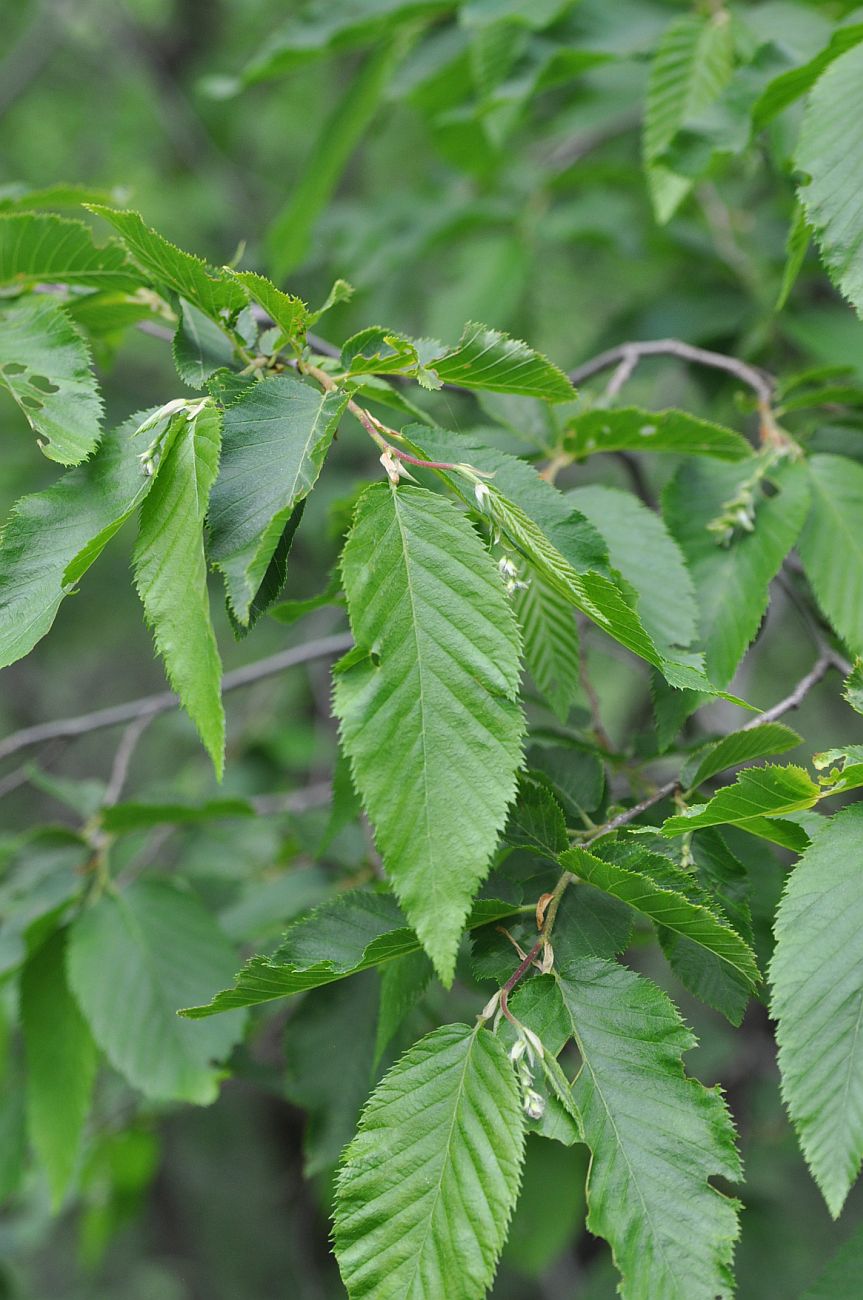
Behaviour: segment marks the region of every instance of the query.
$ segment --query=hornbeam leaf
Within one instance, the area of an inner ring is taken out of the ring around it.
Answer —
[[[725,824],[745,824],[759,818],[771,818],[813,807],[823,792],[802,768],[795,766],[768,765],[746,769],[740,772],[735,783],[719,790],[707,804],[692,806],[684,813],[670,817],[663,823],[662,830],[665,835],[674,836],[687,833],[700,827]]]
[[[160,461],[156,480],[142,507],[138,537],[133,558],[136,586],[171,684],[196,727],[220,776],[224,760],[224,715],[221,698],[221,665],[210,617],[203,529],[209,495],[218,467],[221,413],[212,405],[205,405],[195,414],[184,412],[174,418],[175,433]]]
[[[863,1037],[858,1033],[863,1013],[863,964],[859,939],[863,928],[863,874],[859,868],[863,851],[863,806],[856,804],[841,810],[820,832],[790,876],[775,919],[776,946],[769,973],[773,991],[771,1014],[778,1022],[779,1061],[783,1095],[807,1161],[834,1218],[838,1216],[863,1159]]]
[[[197,389],[203,388],[206,382],[218,369],[231,366],[234,355],[233,347],[223,331],[205,315],[181,297],[179,301],[179,319],[172,346],[174,361],[179,376],[184,382]]]
[[[523,720],[518,702],[519,644],[517,627],[497,569],[465,517],[448,501],[421,488],[375,485],[362,495],[342,558],[342,572],[356,648],[336,670],[334,705],[356,783],[372,820],[385,867],[406,914],[443,979],[451,980],[459,937],[473,896],[483,878],[515,789],[515,774],[520,761]]]
[[[416,348],[411,340],[381,327],[374,326],[366,328],[346,341],[341,350],[341,366],[354,375],[399,373],[416,367],[419,359]]]
[[[254,300],[264,309],[280,332],[283,340],[292,344],[298,344],[304,339],[306,330],[311,322],[311,315],[307,306],[302,300],[280,290],[265,277],[252,272],[234,272],[235,278],[241,282],[249,292]]]
[[[843,696],[850,706],[859,714],[863,714],[863,658],[857,656],[851,670],[843,684]]]
[[[820,77],[812,90],[804,116],[795,158],[796,169],[807,178],[798,190],[830,277],[863,315],[863,264],[860,253],[863,242],[863,213],[857,200],[860,169],[863,158],[863,44],[857,44],[834,61]]]
[[[0,215],[0,285],[28,285],[43,283],[60,283],[116,290],[133,290],[141,284],[141,276],[128,261],[124,249],[114,240],[103,247],[96,247],[90,229],[82,222],[51,214],[11,213]]]
[[[208,1105],[218,1093],[218,1074],[212,1063],[223,1059],[242,1034],[244,1016],[239,1012],[206,1026],[188,1025],[176,1015],[177,1006],[203,998],[229,978],[237,960],[227,940],[200,902],[168,881],[149,878],[137,880],[121,892],[104,893],[97,903],[81,912],[71,927],[68,956],[69,983],[96,1040],[118,1072],[148,1097],[163,1100],[184,1100]]]
[[[96,1071],[96,1051],[90,1032],[69,990],[65,972],[66,935],[59,930],[26,962],[21,979],[21,1011],[27,1063],[27,1121],[31,1141],[46,1171],[55,1207],[61,1202],[75,1172]]]
[[[752,454],[752,448],[742,436],[734,431],[679,410],[652,411],[631,407],[608,409],[595,409],[576,416],[566,426],[564,448],[577,457],[606,452],[630,451],[708,456],[720,460],[735,461],[744,459]]]
[[[731,1258],[737,1231],[737,1204],[709,1184],[717,1174],[733,1180],[741,1175],[732,1123],[718,1089],[708,1089],[684,1074],[681,1055],[696,1045],[667,996],[647,980],[609,961],[591,959],[564,965],[557,980],[583,1064],[572,1089],[592,1156],[588,1184],[588,1229],[608,1240],[622,1278],[620,1289],[624,1300],[710,1300],[732,1294]]]
[[[212,492],[209,513],[209,554],[225,578],[230,609],[239,623],[247,626],[260,589],[274,560],[283,577],[289,547],[298,518],[289,531],[295,513],[316,482],[347,401],[347,393],[323,393],[290,374],[252,384],[224,413],[220,472]],[[277,598],[281,584],[276,573],[271,584],[270,603]]]
[[[752,119],[754,128],[759,131],[787,107],[806,94],[819,78],[822,72],[841,55],[863,41],[863,24],[850,24],[834,30],[827,45],[810,60],[775,77],[766,86],[752,108]]]
[[[722,771],[755,759],[783,753],[799,745],[802,739],[794,730],[781,723],[768,723],[728,734],[718,741],[698,750],[687,762],[681,772],[681,779],[684,785],[694,789]]]
[[[139,214],[133,211],[120,211],[98,204],[84,205],[111,224],[118,233],[135,261],[152,279],[155,284],[186,300],[216,323],[229,325],[248,303],[247,291],[232,273],[210,266],[200,258],[179,249],[145,224]]]
[[[566,375],[541,354],[520,341],[476,323],[468,323],[456,349],[428,363],[442,381],[471,389],[481,389],[534,397],[551,402],[567,401],[575,397],[575,390]]]
[[[296,920],[285,933],[281,946],[269,957],[253,956],[236,977],[234,987],[221,991],[206,1005],[184,1008],[180,1014],[197,1020],[223,1011],[265,1002],[329,984],[373,967],[385,968],[396,959],[421,951],[421,944],[392,895],[353,890],[324,904]],[[466,922],[467,929],[474,929],[520,912],[518,905],[482,898],[476,902]]]
[[[863,465],[843,456],[815,455],[808,462],[811,491],[811,511],[799,543],[800,555],[818,604],[837,632],[855,654],[863,653]]]
[[[137,454],[143,449],[132,438],[143,417],[139,414],[106,435],[90,462],[70,471],[43,492],[25,496],[15,504],[0,539],[0,668],[25,656],[50,628],[60,604],[108,542],[150,490],[155,479],[144,474]]]
[[[65,465],[74,465],[87,458],[94,450],[99,440],[102,403],[86,343],[60,304],[48,295],[34,295],[10,303],[0,310],[0,386],[5,387],[19,406],[37,437],[46,457]]]
[[[579,635],[572,605],[557,589],[548,584],[534,567],[526,563],[524,572],[519,575],[526,585],[515,593],[514,606],[522,632],[525,664],[539,691],[561,721],[566,721],[572,704],[581,691]]]
[[[382,1079],[363,1112],[357,1135],[345,1150],[337,1181],[334,1227],[335,1254],[350,1300],[394,1300],[398,1298],[458,1295],[459,1300],[481,1300],[492,1280],[518,1192],[524,1145],[524,1122],[515,1075],[502,1042],[486,1030],[456,1023],[434,1030],[411,1048]]]

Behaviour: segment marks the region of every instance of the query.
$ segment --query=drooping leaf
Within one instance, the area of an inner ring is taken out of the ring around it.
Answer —
[[[462,1300],[481,1300],[492,1279],[518,1192],[524,1143],[524,1127],[516,1079],[503,1044],[485,1029],[456,1024],[440,1027],[414,1045],[385,1076],[365,1108],[356,1137],[346,1149],[338,1176],[334,1225],[335,1253],[350,1300],[390,1300],[411,1295],[444,1296],[456,1287]],[[471,1209],[455,1218],[456,1205]]]
[[[180,315],[173,341],[173,353],[176,369],[181,379],[195,389],[201,389],[212,375],[221,368],[230,366],[234,356],[233,346],[222,330],[207,316],[181,297],[179,304]]]
[[[210,617],[203,529],[210,491],[218,470],[221,412],[209,403],[193,413],[185,411],[174,417],[175,431],[166,452],[162,455],[153,488],[143,503],[134,557],[135,581],[157,648],[164,661],[168,678],[196,727],[220,776],[224,760],[224,714],[221,699],[221,665]]]
[[[863,653],[863,466],[845,456],[815,455],[808,462],[811,491],[811,511],[799,541],[799,551],[818,604],[837,632],[855,654]]]
[[[735,461],[744,459],[752,454],[752,448],[741,435],[724,427],[679,410],[652,411],[631,407],[594,409],[575,416],[566,427],[563,445],[566,451],[579,458],[598,453],[629,451],[707,456],[720,460]]]
[[[851,24],[834,30],[827,45],[812,58],[772,79],[761,93],[752,110],[753,127],[759,131],[786,108],[806,94],[819,78],[822,72],[841,55],[863,41],[863,25]]]
[[[657,1296],[704,1300],[732,1294],[730,1264],[737,1231],[736,1205],[708,1182],[717,1174],[733,1180],[740,1176],[733,1126],[720,1093],[684,1076],[681,1057],[696,1043],[665,994],[645,979],[613,963],[596,959],[570,963],[559,971],[558,982],[583,1064],[572,1089],[592,1158],[588,1182],[588,1229],[609,1241],[620,1273],[623,1300],[655,1300]]]
[[[445,982],[452,976],[458,939],[472,899],[485,874],[508,805],[514,795],[523,723],[518,701],[518,631],[497,569],[466,520],[452,504],[422,488],[370,487],[360,500],[341,565],[356,648],[336,674],[334,704],[356,782],[372,821],[385,866],[407,916]]]
[[[114,227],[134,260],[148,275],[156,285],[184,299],[216,323],[231,324],[247,304],[248,298],[245,289],[230,272],[209,266],[205,261],[178,248],[145,224],[138,213],[131,211],[119,211],[96,203],[87,207]]]
[[[692,806],[683,813],[667,818],[662,828],[664,834],[672,836],[688,833],[700,827],[725,824],[746,825],[751,819],[773,817],[813,807],[822,792],[802,768],[794,766],[767,765],[741,770],[734,784],[723,787],[705,804]]]
[[[29,652],[51,627],[60,603],[149,491],[155,479],[144,474],[138,455],[143,449],[132,437],[142,418],[138,414],[117,429],[108,432],[91,461],[69,472],[43,492],[23,497],[13,508],[0,539],[0,668],[13,663]]]
[[[863,45],[858,43],[833,61],[813,87],[804,116],[795,158],[796,168],[805,178],[799,189],[799,196],[830,276],[859,312],[863,314],[863,261],[860,254],[863,243],[863,215],[855,198],[863,152]]]
[[[21,979],[21,1008],[27,1067],[27,1123],[30,1139],[47,1174],[54,1206],[60,1205],[76,1169],[96,1071],[96,1051],[90,1032],[67,986],[65,968],[66,934],[59,930],[26,962]]]
[[[90,229],[82,222],[52,214],[38,213],[9,213],[0,215],[0,284],[28,286],[43,283],[57,283],[92,286],[99,289],[134,290],[140,282],[140,276],[128,262],[123,248],[115,240],[102,247],[96,246]]]
[[[223,1060],[242,1033],[244,1015],[239,1011],[205,1026],[187,1024],[175,1014],[179,1005],[201,1001],[230,978],[237,962],[230,945],[209,914],[195,898],[168,881],[139,878],[123,891],[104,894],[95,905],[82,911],[71,927],[68,956],[69,983],[94,1037],[115,1068],[148,1097],[163,1100],[184,1100],[208,1105],[218,1093],[218,1073],[212,1062]]]
[[[718,741],[698,750],[687,762],[682,770],[681,777],[684,784],[694,789],[722,771],[755,759],[783,753],[801,744],[801,737],[792,729],[781,723],[768,723],[728,734]]]
[[[468,323],[456,348],[443,356],[434,358],[429,364],[441,381],[463,387],[536,397],[549,402],[567,401],[575,396],[572,385],[565,375],[546,358],[524,343],[480,324]]]
[[[859,935],[863,924],[863,875],[859,869],[863,844],[863,806],[856,804],[842,810],[821,831],[790,876],[775,919],[776,946],[769,973],[773,991],[771,1014],[778,1022],[779,1061],[783,1095],[807,1161],[833,1216],[838,1217],[863,1158],[863,1039],[859,1034],[863,1005]]]
[[[324,393],[289,374],[255,384],[224,410],[220,472],[212,491],[209,512],[209,554],[225,578],[231,611],[240,624],[249,624],[252,605],[278,552],[293,515],[315,484],[347,401],[347,394],[336,392]],[[272,600],[276,598],[282,583],[273,582]]]
[[[93,452],[99,440],[102,403],[86,343],[60,304],[48,295],[32,295],[0,307],[0,387],[5,388],[16,402],[37,436],[41,449],[48,458],[65,465],[78,464]]]

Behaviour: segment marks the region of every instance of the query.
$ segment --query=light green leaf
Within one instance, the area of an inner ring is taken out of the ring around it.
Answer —
[[[653,921],[709,953],[731,971],[752,991],[761,977],[750,948],[731,926],[709,906],[707,897],[699,892],[690,898],[694,882],[661,855],[639,850],[623,854],[621,862],[601,858],[575,846],[558,858],[562,866],[583,880],[624,902]]]
[[[200,258],[179,249],[145,224],[138,213],[131,211],[120,211],[96,204],[84,206],[110,223],[119,234],[134,260],[147,274],[156,286],[184,299],[218,324],[231,324],[248,303],[246,291],[233,274],[226,270],[212,267]]]
[[[769,497],[757,486],[753,492],[754,531],[744,531],[724,547],[709,527],[751,473],[748,467],[689,461],[681,468],[664,493],[663,512],[671,532],[682,551],[694,583],[699,609],[699,643],[705,646],[707,676],[721,687],[729,683],[745,650],[757,632],[767,606],[769,585],[797,538],[805,518],[809,496],[805,467],[788,463],[770,471],[769,479],[780,491]]]
[[[455,1285],[460,1300],[481,1300],[492,1280],[518,1191],[524,1144],[524,1125],[516,1079],[503,1044],[486,1030],[456,1024],[440,1027],[414,1045],[384,1077],[365,1108],[356,1137],[346,1149],[338,1176],[334,1222],[335,1253],[350,1300],[394,1300],[398,1297],[450,1295]],[[470,1213],[454,1217],[455,1207],[470,1205]]]
[[[571,601],[564,597],[556,588],[549,585],[535,568],[526,562],[519,577],[526,585],[515,592],[514,607],[522,632],[525,665],[540,692],[561,721],[566,721],[572,704],[581,691],[579,635]]]
[[[857,656],[850,672],[843,685],[843,696],[851,707],[858,713],[863,714],[863,658]]]
[[[499,574],[471,526],[453,504],[422,488],[376,485],[361,497],[341,565],[356,648],[336,672],[334,705],[356,783],[371,818],[386,869],[407,915],[445,982],[452,978],[458,940],[473,896],[487,872],[489,860],[515,789],[515,773],[520,761],[523,720],[518,701],[519,649],[517,628]]]
[[[304,340],[306,331],[311,323],[311,316],[306,305],[301,299],[280,290],[264,277],[252,272],[234,272],[235,277],[243,284],[253,298],[267,313],[282,335],[277,346],[298,345]]]
[[[82,222],[51,214],[12,213],[0,215],[0,284],[28,286],[43,283],[59,283],[90,286],[101,289],[133,290],[141,283],[141,277],[127,260],[124,249],[114,240],[103,247],[96,247],[90,229]]]
[[[124,834],[165,824],[182,825],[194,825],[216,820],[250,817],[255,815],[254,805],[243,799],[229,799],[211,800],[201,804],[190,804],[177,802],[161,803],[126,802],[113,804],[103,808],[100,815],[100,825],[111,834]]]
[[[717,1174],[732,1180],[741,1176],[732,1123],[718,1089],[708,1089],[683,1074],[682,1055],[696,1044],[666,995],[645,979],[613,963],[594,959],[565,965],[557,978],[583,1064],[572,1089],[592,1155],[588,1184],[588,1229],[609,1241],[622,1279],[620,1287],[624,1300],[709,1300],[732,1294],[731,1260],[737,1229],[736,1204],[709,1184]]]
[[[455,350],[431,360],[429,365],[443,382],[469,388],[535,397],[550,402],[568,401],[575,396],[575,391],[565,374],[546,358],[523,342],[480,324],[468,323]]]
[[[282,943],[270,957],[253,956],[235,978],[234,986],[217,994],[209,1004],[182,1009],[181,1014],[196,1019],[317,988],[374,967],[382,967],[404,956],[420,951],[420,942],[391,895],[355,889],[326,903],[294,922],[286,932]],[[469,930],[518,913],[518,905],[483,898],[476,902],[465,924]]]
[[[801,738],[795,731],[781,723],[768,723],[729,733],[717,742],[698,750],[686,763],[681,773],[681,781],[690,788],[694,789],[722,771],[752,760],[786,752],[801,743]]]
[[[721,460],[734,461],[745,459],[752,454],[752,448],[742,436],[734,431],[679,410],[651,411],[633,407],[594,409],[575,416],[565,427],[564,450],[577,457],[626,450],[631,451],[706,456]]]
[[[60,304],[46,294],[19,299],[0,308],[0,387],[5,387],[19,406],[37,437],[40,447],[48,458],[66,465],[78,464],[92,453],[99,441],[102,403],[86,343]]]
[[[196,389],[202,389],[208,379],[220,368],[230,366],[234,358],[233,346],[220,328],[209,318],[181,297],[179,304],[180,316],[173,341],[173,357],[178,374],[183,382]]]
[[[843,1243],[813,1285],[802,1295],[801,1300],[854,1300],[863,1268],[863,1228],[858,1227]]]
[[[365,329],[348,339],[341,349],[341,366],[353,375],[372,374],[393,374],[415,369],[419,362],[417,351],[412,341],[392,331],[375,326]]]
[[[725,824],[742,824],[744,829],[750,820],[762,817],[775,817],[813,807],[822,792],[802,768],[794,766],[767,765],[742,770],[738,775],[736,782],[719,790],[708,803],[691,807],[684,813],[670,817],[663,823],[662,832],[669,836],[684,834],[701,827]]]
[[[860,936],[863,931],[863,874],[859,868],[863,851],[863,806],[857,804],[840,811],[822,830],[790,876],[776,916],[776,946],[769,973],[773,991],[771,1014],[778,1022],[779,1061],[783,1095],[807,1161],[834,1218],[838,1217],[863,1158],[863,1039],[859,1032],[863,1009],[863,965]]]
[[[863,41],[863,25],[854,24],[846,27],[839,27],[833,32],[827,45],[812,58],[772,79],[761,93],[752,110],[753,128],[759,131],[786,108],[807,93],[819,78],[822,72],[841,55]]]
[[[210,616],[203,537],[203,527],[210,491],[218,469],[221,412],[207,404],[193,414],[185,410],[174,418],[170,441],[159,462],[156,480],[142,507],[138,537],[133,558],[136,585],[158,651],[164,660],[168,679],[196,727],[220,777],[224,760],[224,714],[221,699],[221,666]]]
[[[185,1100],[207,1105],[217,1096],[219,1076],[212,1063],[223,1059],[242,1034],[244,1018],[240,1011],[205,1026],[187,1024],[175,1012],[182,1004],[201,1001],[230,978],[237,961],[228,941],[196,898],[166,880],[138,879],[123,891],[107,893],[80,914],[71,927],[68,957],[69,983],[97,1042],[117,1070],[148,1097],[159,1100]]]
[[[326,394],[290,374],[251,385],[223,414],[221,470],[212,492],[209,511],[209,555],[225,577],[230,607],[239,624],[249,624],[251,609],[294,513],[316,482],[347,401],[347,394],[334,391]],[[279,584],[273,583],[272,599],[277,598]]]
[[[387,1047],[400,1028],[405,1018],[413,1009],[422,996],[433,975],[433,966],[424,952],[417,950],[394,961],[380,970],[380,1001],[375,1039],[374,1062],[376,1066]]]
[[[47,1174],[55,1209],[61,1203],[76,1169],[96,1071],[96,1051],[90,1032],[67,986],[65,967],[66,934],[58,930],[28,959],[21,976],[21,1010],[27,1065],[27,1123],[30,1139]]]
[[[837,632],[855,654],[863,654],[863,465],[843,456],[815,455],[808,462],[811,491],[811,511],[799,541],[799,551],[817,602]]]
[[[857,44],[834,61],[819,78],[812,91],[804,117],[795,158],[795,167],[808,178],[799,188],[799,195],[830,276],[859,312],[863,315],[863,211],[857,201],[860,169],[863,164],[863,45]]]
[[[793,216],[786,243],[786,259],[780,288],[775,308],[777,312],[782,310],[786,304],[804,263],[811,239],[812,232],[802,204],[798,202],[795,206]]]
[[[117,429],[108,432],[90,462],[70,471],[45,491],[24,497],[15,504],[0,539],[0,668],[13,663],[29,652],[51,626],[61,602],[150,490],[155,479],[144,474],[137,454],[144,449],[131,437],[143,418],[139,413]]]

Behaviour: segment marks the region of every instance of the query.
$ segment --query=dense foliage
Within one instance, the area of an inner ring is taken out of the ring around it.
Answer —
[[[863,1244],[857,1183],[863,1141],[863,650],[863,19],[843,3],[672,4],[654,0],[319,0],[277,23],[268,3],[202,17],[195,3],[122,5],[105,33],[94,11],[51,37],[97,63],[114,30],[159,103],[177,157],[142,151],[141,88],[105,69],[116,112],[79,185],[49,142],[33,164],[19,141],[39,128],[47,99],[71,103],[37,7],[22,26],[6,108],[18,131],[8,154],[24,180],[0,188],[0,391],[8,468],[0,552],[6,831],[0,841],[0,1191],[8,1199],[6,1294],[67,1297],[348,1296],[361,1300],[622,1295],[629,1300],[710,1300],[739,1295],[856,1296]],[[289,1205],[267,1134],[297,1131],[284,1099],[304,1112],[304,1188],[292,1153]],[[115,188],[127,166],[143,216]],[[151,676],[152,645],[171,689]]]

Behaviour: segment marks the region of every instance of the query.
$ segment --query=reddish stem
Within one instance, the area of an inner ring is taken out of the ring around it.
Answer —
[[[390,445],[389,450],[399,459],[418,467],[445,470],[455,470],[457,466],[451,463],[426,460],[415,457],[395,446]]]
[[[541,936],[513,973],[502,988],[500,995],[500,1008],[506,1018],[515,1024],[517,1023],[508,1008],[508,995],[527,972],[540,952],[544,942],[544,936]]]

